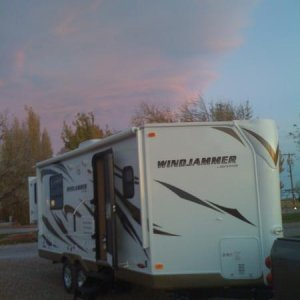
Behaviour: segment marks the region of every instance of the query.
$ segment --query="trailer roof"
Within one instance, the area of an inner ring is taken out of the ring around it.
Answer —
[[[137,131],[140,130],[152,128],[173,127],[183,127],[206,126],[214,126],[218,125],[229,126],[238,126],[242,123],[243,124],[249,123],[247,124],[269,121],[271,121],[266,119],[258,119],[254,120],[238,120],[228,121],[206,122],[189,122],[167,123],[155,123],[145,124],[140,127],[133,127],[115,134],[96,141],[92,144],[86,146],[80,147],[74,150],[68,152],[43,161],[36,164],[36,167],[41,167],[64,160],[70,158],[74,157],[87,152],[95,149],[101,147],[114,143],[136,134]]]
[[[128,137],[133,136],[137,132],[138,128],[134,127],[131,128],[126,130],[98,140],[91,144],[86,146],[80,147],[71,151],[65,153],[37,163],[35,167],[43,167],[47,165],[61,161],[67,159],[80,155],[93,150],[99,147],[102,147],[122,140]]]

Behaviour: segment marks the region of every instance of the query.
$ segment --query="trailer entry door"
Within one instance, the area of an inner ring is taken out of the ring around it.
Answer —
[[[95,207],[96,216],[95,214],[96,232],[96,254],[97,260],[105,261],[114,267],[117,267],[116,236],[116,219],[115,221],[116,213],[114,185],[114,167],[113,154],[112,149],[95,155],[93,159],[94,177]]]

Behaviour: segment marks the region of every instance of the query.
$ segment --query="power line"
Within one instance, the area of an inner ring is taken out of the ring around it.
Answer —
[[[292,195],[292,199],[295,207],[296,207],[295,204],[296,199],[294,185],[293,178],[292,167],[294,160],[293,162],[293,157],[296,155],[293,153],[288,153],[286,154],[282,154],[283,156],[287,156],[287,160],[286,161],[288,165],[289,169],[290,184],[291,188],[289,189]],[[288,189],[284,190],[287,191],[287,190]]]

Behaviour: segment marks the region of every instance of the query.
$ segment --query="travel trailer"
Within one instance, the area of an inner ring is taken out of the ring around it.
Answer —
[[[39,235],[38,240],[39,255],[50,260],[63,263],[63,277],[65,288],[69,291],[82,284],[87,276],[97,276],[111,280],[119,279],[161,289],[175,289],[241,286],[258,286],[267,284],[267,277],[270,271],[263,262],[269,255],[274,240],[282,235],[282,226],[280,205],[278,136],[275,123],[269,120],[159,124],[151,124],[129,130],[98,140],[87,141],[77,149],[37,164],[38,216]]]
[[[36,177],[28,177],[28,186],[29,204],[29,218],[30,224],[35,224],[37,223],[38,215],[37,192]]]

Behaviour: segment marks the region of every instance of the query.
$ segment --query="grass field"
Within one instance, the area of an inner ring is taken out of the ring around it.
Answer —
[[[293,223],[300,222],[300,213],[296,212],[298,213],[283,214],[282,217],[283,223]]]

